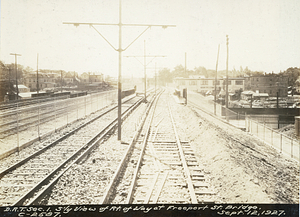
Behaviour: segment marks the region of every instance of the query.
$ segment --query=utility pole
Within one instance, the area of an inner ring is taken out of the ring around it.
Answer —
[[[216,103],[217,97],[216,99],[217,89],[217,74],[218,64],[219,54],[220,44],[218,47],[217,61],[216,64],[216,69],[215,80],[215,84],[214,99],[214,115],[216,115]]]
[[[229,40],[228,35],[226,35],[226,39],[227,53],[226,68],[226,96],[225,100],[226,104],[226,108],[228,108],[228,63],[229,49],[228,51]]]
[[[11,91],[11,85],[10,84],[11,80],[10,82],[11,72],[11,68],[10,65],[8,69],[9,71],[9,79],[8,77],[9,81],[9,95]]]
[[[147,84],[146,69],[146,43],[144,39],[144,80],[145,78],[144,87],[144,99],[146,104],[147,102],[147,96],[146,94],[147,92],[146,87],[147,89]]]
[[[18,101],[18,96],[19,92],[18,87],[18,78],[17,73],[18,75],[17,70],[17,56],[21,56],[21,54],[14,53],[10,53],[10,55],[14,55],[15,57],[15,65],[16,79],[16,85],[17,95],[17,99]]]
[[[37,55],[37,95],[39,92],[39,82],[38,69],[38,53]]]
[[[126,50],[130,46],[145,32],[150,28],[155,26],[159,26],[165,29],[165,28],[170,27],[175,27],[175,25],[164,25],[144,24],[126,24],[122,23],[122,17],[121,8],[122,10],[121,4],[121,0],[119,0],[119,23],[77,23],[65,22],[62,24],[72,24],[77,27],[77,26],[82,25],[87,25],[93,28],[112,48],[118,52],[119,52],[119,63],[118,84],[118,140],[121,140],[121,88],[122,90],[121,81],[122,56],[122,52]],[[118,26],[119,28],[119,47],[120,48],[116,49],[95,27],[93,27],[97,25],[109,25]],[[122,49],[122,27],[125,26],[134,26],[147,27],[145,30],[124,49]]]
[[[147,101],[147,91],[146,87],[147,89],[147,83],[146,85],[147,81],[146,70],[146,66],[150,64],[156,57],[165,57],[167,56],[159,55],[148,55],[147,57],[146,52],[146,44],[144,39],[144,55],[142,56],[124,56],[127,57],[133,57],[137,59],[144,67],[144,80],[145,78],[144,85],[144,99],[146,103]],[[138,57],[143,57],[144,59],[144,63],[143,63],[136,58]],[[146,58],[149,57],[153,57],[147,64]]]

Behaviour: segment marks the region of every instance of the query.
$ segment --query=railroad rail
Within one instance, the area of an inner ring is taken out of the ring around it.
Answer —
[[[71,165],[78,161],[88,154],[96,145],[100,141],[116,127],[117,123],[117,108],[112,108],[90,121],[75,129],[71,132],[56,140],[50,144],[45,144],[44,148],[36,152],[30,156],[3,170],[0,174],[0,205],[24,205],[36,203],[49,187],[53,185],[63,173],[69,169]],[[123,106],[124,113],[123,111],[122,119],[126,118],[142,101],[143,97],[134,97],[126,102]]]
[[[34,104],[30,104],[18,106],[16,103],[15,106],[9,110],[5,111],[1,111],[0,116],[1,121],[0,126],[0,140],[12,135],[16,134],[16,132],[20,132],[29,128],[30,127],[34,127],[38,125],[41,125],[53,120],[57,120],[62,117],[71,119],[71,115],[77,112],[77,120],[78,118],[78,111],[86,111],[86,96],[82,98],[76,98],[66,99],[60,98],[56,100],[46,101],[41,99],[39,103],[35,102]],[[97,102],[104,99],[106,95],[102,95],[99,100],[97,96]],[[93,97],[91,94],[90,98]]]
[[[115,175],[110,184],[102,201],[103,204],[114,203],[136,204],[140,203],[144,204],[151,203],[213,203],[215,193],[211,188],[198,162],[188,141],[180,140],[172,113],[170,104],[171,102],[169,94],[165,93],[160,96],[157,96],[156,100],[151,102],[143,121],[131,142],[129,147]],[[121,173],[124,177],[119,177]]]

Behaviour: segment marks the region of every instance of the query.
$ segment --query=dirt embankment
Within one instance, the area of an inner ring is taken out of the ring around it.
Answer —
[[[176,124],[181,127],[181,134],[190,140],[200,163],[203,167],[211,182],[219,196],[219,202],[226,203],[299,203],[299,165],[296,161],[289,159],[282,155],[276,150],[246,132],[239,130],[213,118],[209,115],[197,109],[191,108],[187,106],[179,106],[177,111],[181,118]]]

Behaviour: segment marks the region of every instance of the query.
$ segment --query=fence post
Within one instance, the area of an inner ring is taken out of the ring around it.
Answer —
[[[19,139],[19,122],[18,107],[18,101],[17,103],[17,111],[16,109],[17,115],[17,145],[18,155],[20,150]]]
[[[55,109],[54,114],[55,112],[55,133],[56,131],[56,115],[57,111],[56,104],[56,96],[54,96]]]
[[[79,102],[80,100],[78,96],[76,99],[76,101],[77,107],[76,105],[77,109],[77,121],[78,119],[78,114],[79,106]]]
[[[229,109],[225,108],[226,113],[225,111],[226,119],[226,121],[229,122],[229,119],[228,110]]]
[[[263,139],[264,137],[264,143],[265,141],[265,130],[266,132],[265,127],[265,120],[263,126],[264,131],[264,135]]]
[[[291,139],[291,156],[293,159],[293,139]]]
[[[248,127],[248,122],[246,114],[247,114],[245,111],[245,124],[246,132],[249,132]]]
[[[93,107],[92,109],[93,104],[92,103],[93,99],[92,98],[92,93],[90,96],[91,104],[91,108],[90,115],[93,111]]]
[[[38,101],[38,137],[40,141],[40,119],[41,121],[40,116],[40,110],[41,102],[39,98]]]
[[[86,105],[87,107],[86,102],[86,97],[87,97],[86,95],[84,99],[85,107],[85,117],[86,115]]]
[[[67,126],[68,124],[68,113],[69,107],[68,109],[69,105],[69,101],[68,98],[66,103],[67,117]]]
[[[280,150],[282,153],[282,133],[280,133]]]
[[[298,150],[299,154],[298,152],[298,158],[300,162],[300,142],[298,140]]]
[[[273,129],[271,129],[271,144],[273,147]]]

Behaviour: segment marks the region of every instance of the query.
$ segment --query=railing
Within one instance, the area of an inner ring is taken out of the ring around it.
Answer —
[[[117,104],[117,90],[107,91],[84,96],[59,100],[55,100],[48,102],[44,102],[38,103],[32,106],[19,107],[17,102],[14,108],[12,108],[8,111],[0,112],[1,125],[4,121],[12,123],[8,127],[10,130],[13,126],[16,127],[9,132],[0,134],[0,140],[1,144],[0,149],[0,158],[13,152],[21,149],[45,136],[49,135],[59,129],[61,129],[71,123],[108,106],[113,104]]]
[[[281,152],[285,154],[298,161],[300,160],[300,141],[297,139],[292,138],[280,133],[265,125],[258,122],[247,117],[246,120],[246,130],[261,139],[265,142],[279,150]]]
[[[189,92],[188,101],[193,103],[208,113],[216,116],[220,119],[229,123],[235,126],[243,129],[251,133],[255,136],[261,139],[266,143],[272,146],[277,149],[281,152],[285,154],[298,161],[300,160],[300,139],[294,139],[282,133],[276,131],[271,128],[272,127],[278,128],[279,125],[284,127],[284,125],[277,121],[266,121],[263,115],[262,123],[259,123],[259,120],[255,120],[248,115],[240,114],[228,109],[221,105],[216,103],[216,104],[210,99],[199,94],[194,92]],[[278,119],[276,116],[276,120]],[[274,119],[274,117],[271,118]]]

